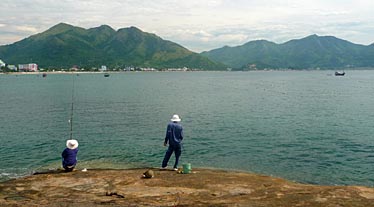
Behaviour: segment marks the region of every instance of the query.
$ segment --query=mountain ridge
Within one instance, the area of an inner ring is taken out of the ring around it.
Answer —
[[[196,53],[176,43],[163,39],[155,34],[144,32],[138,28],[133,26],[116,30],[109,26],[104,24],[97,27],[86,29],[61,22],[42,32],[28,37],[12,44],[0,46],[0,59],[10,64],[21,64],[35,62],[41,67],[50,68],[69,68],[75,65],[84,68],[97,68],[104,64],[111,68],[121,68],[129,66],[140,67],[169,68],[180,68],[184,67],[211,70],[224,70],[228,67],[239,70],[266,69],[321,69],[367,67],[374,67],[374,43],[367,46],[350,42],[333,36],[319,36],[314,34],[298,39],[293,39],[279,44],[266,40],[255,40],[236,46],[227,46],[200,53]]]
[[[176,68],[183,67],[212,70],[221,70],[226,69],[225,65],[214,62],[205,57],[191,51],[176,43],[161,38],[154,34],[145,32],[135,27],[123,28],[116,30],[107,25],[86,29],[68,24],[64,23],[59,23],[45,31],[31,36],[9,45],[0,46],[0,58],[6,62],[12,64],[19,64],[35,62],[41,67],[52,68],[69,68],[75,65],[85,68],[92,68],[106,65],[111,68],[121,68],[129,66],[140,67],[169,68]]]
[[[265,40],[259,40],[251,41],[239,46],[218,48],[200,53],[214,61],[219,61],[233,68],[242,69],[263,69],[267,68],[272,69],[321,69],[363,67],[374,67],[374,47],[357,44],[332,36],[319,36],[315,34],[299,39],[295,39],[279,44]]]

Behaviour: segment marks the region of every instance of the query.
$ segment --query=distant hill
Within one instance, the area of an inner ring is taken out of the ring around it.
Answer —
[[[331,36],[322,36],[312,35],[304,38],[289,41],[282,44],[278,44],[264,40],[252,41],[240,46],[234,47],[225,47],[201,53],[203,55],[214,61],[219,61],[233,68],[242,69],[252,69],[256,68],[261,69],[268,68],[277,69],[281,68],[302,69],[313,69],[317,68],[326,69],[332,68],[369,67],[374,67],[374,44],[367,46],[356,44]]]
[[[10,45],[0,46],[0,58],[8,64],[37,63],[40,67],[51,68],[69,68],[75,65],[88,68],[105,65],[111,68],[130,66],[164,68],[179,68],[184,67],[215,70],[226,69],[224,64],[216,63],[201,55],[190,51],[183,47],[170,41],[164,40],[154,34],[143,32],[137,28],[133,27],[120,29],[116,31],[107,25],[103,25],[99,27],[88,29],[77,27],[65,23],[61,23],[56,25],[44,32],[32,36]]]

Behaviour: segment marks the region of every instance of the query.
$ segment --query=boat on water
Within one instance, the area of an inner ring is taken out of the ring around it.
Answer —
[[[43,72],[42,77],[46,77],[47,75],[48,74],[44,73]]]
[[[345,72],[343,71],[336,71],[335,74],[335,76],[344,76],[345,74]]]
[[[109,77],[110,76],[109,73],[105,73],[104,76],[105,77]]]

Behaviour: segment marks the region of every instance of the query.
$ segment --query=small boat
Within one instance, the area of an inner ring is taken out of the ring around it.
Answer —
[[[344,76],[345,74],[345,72],[343,71],[336,71],[335,74],[335,76]]]
[[[48,74],[44,73],[43,72],[42,77],[46,77],[47,75]]]
[[[105,73],[104,76],[105,77],[109,77],[109,73]]]

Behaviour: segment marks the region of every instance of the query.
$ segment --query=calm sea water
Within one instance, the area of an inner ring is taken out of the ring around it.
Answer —
[[[108,78],[104,78],[102,74],[82,74],[78,76],[66,74],[50,74],[45,78],[35,75],[0,75],[0,144],[0,180],[26,175],[39,170],[60,168],[61,164],[61,153],[70,134],[70,113],[73,88],[74,96],[73,137],[79,141],[78,168],[112,168],[159,167],[166,149],[162,146],[166,125],[174,112],[181,116],[185,132],[184,150],[181,159],[181,163],[189,162],[194,167],[204,167],[240,170],[280,177],[300,182],[335,185],[359,185],[374,186],[374,71],[346,71],[347,75],[343,77],[332,76],[333,71],[308,71],[263,72],[179,72],[127,73],[113,74]]]

